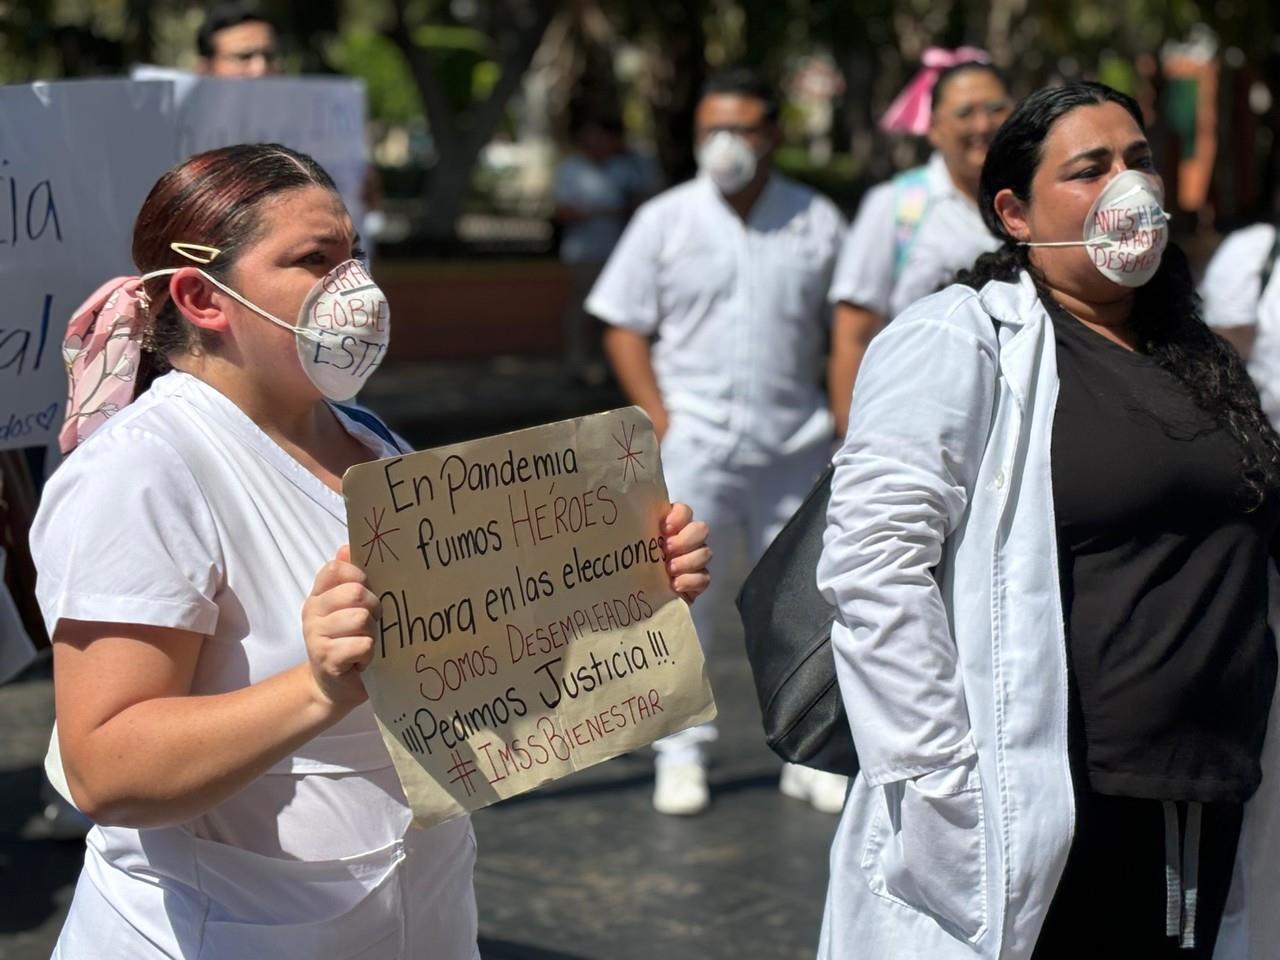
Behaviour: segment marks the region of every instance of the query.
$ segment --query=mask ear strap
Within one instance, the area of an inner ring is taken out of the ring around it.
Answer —
[[[1106,239],[1094,239],[1086,241],[1036,242],[1022,241],[1018,243],[1018,246],[1033,247],[1063,247],[1086,246],[1095,246],[1107,243]]]
[[[285,329],[314,341],[320,340],[319,335],[309,330],[300,330],[261,308],[202,269],[197,268],[198,272],[207,280],[220,290],[237,301],[244,306],[273,323]],[[176,274],[180,268],[164,268],[148,273],[139,279],[143,281],[161,276]]]

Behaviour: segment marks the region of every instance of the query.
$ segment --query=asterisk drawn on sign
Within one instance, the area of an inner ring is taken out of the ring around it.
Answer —
[[[621,437],[615,435],[613,438],[622,451],[622,455],[615,459],[623,462],[623,482],[626,482],[628,469],[630,470],[633,479],[638,479],[638,470],[645,467],[640,461],[639,455],[645,451],[633,449],[637,426],[633,424],[630,433],[627,432],[627,426],[624,422],[621,429]]]
[[[365,566],[368,565],[375,549],[377,550],[380,564],[385,562],[384,549],[395,559],[400,559],[386,538],[392,533],[398,532],[401,528],[391,528],[384,531],[380,528],[386,513],[386,507],[380,511],[374,507],[369,517],[364,518],[364,521],[369,528],[372,535],[371,539],[360,545],[362,549],[368,549],[365,560]]]

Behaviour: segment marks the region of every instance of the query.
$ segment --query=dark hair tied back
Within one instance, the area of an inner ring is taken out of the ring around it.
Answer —
[[[140,273],[194,264],[171,248],[172,242],[204,245],[220,251],[216,257],[200,269],[229,284],[229,273],[244,250],[261,235],[263,204],[287,192],[311,185],[338,192],[328,173],[310,157],[279,144],[242,144],[195,155],[166,172],[151,189],[134,224],[132,258]],[[155,376],[169,368],[169,356],[212,347],[212,341],[184,319],[168,296],[169,276],[162,276],[146,281],[144,289],[150,307],[139,388],[144,390]]]

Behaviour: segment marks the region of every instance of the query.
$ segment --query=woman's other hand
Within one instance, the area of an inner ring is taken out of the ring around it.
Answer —
[[[661,523],[661,531],[664,538],[664,553],[666,569],[671,579],[672,589],[691,604],[709,586],[710,576],[707,567],[712,555],[711,548],[707,544],[709,530],[704,522],[693,520],[693,512],[687,504],[674,503]]]
[[[325,564],[317,574],[311,593],[302,609],[303,630],[310,668],[320,696],[329,704],[340,709],[350,709],[365,701],[367,695],[360,673],[372,660],[375,629],[380,607],[378,599],[367,587],[365,574],[350,561],[350,547],[343,545],[333,560]]]

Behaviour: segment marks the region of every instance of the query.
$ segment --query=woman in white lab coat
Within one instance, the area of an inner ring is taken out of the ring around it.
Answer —
[[[1276,651],[1267,622],[1272,547],[1280,514],[1280,445],[1237,358],[1201,321],[1184,257],[1168,243],[1162,193],[1136,103],[1103,85],[1083,83],[1039,91],[1022,103],[993,139],[981,178],[982,214],[1004,245],[955,285],[910,307],[873,343],[855,391],[849,436],[838,456],[818,585],[839,609],[833,638],[840,681],[861,764],[834,845],[820,956],[1011,960],[1081,957],[1275,957],[1280,950],[1277,810]]]
[[[74,382],[63,446],[74,450],[46,487],[32,535],[41,604],[55,647],[55,688],[61,752],[70,793],[97,825],[89,834],[85,865],[55,955],[64,958],[433,958],[469,960],[477,955],[473,836],[467,817],[427,830],[409,830],[410,812],[368,705],[360,671],[371,660],[376,600],[349,555],[340,477],[353,464],[397,452],[395,439],[376,419],[349,416],[332,403],[353,396],[384,354],[390,332],[386,301],[363,268],[355,230],[330,177],[308,157],[276,145],[242,145],[195,156],[165,174],[150,193],[135,223],[133,259],[144,276],[112,281],[74,318],[67,342]],[[705,530],[678,506],[665,518],[676,589],[693,596],[705,587]],[[340,335],[325,321],[346,310]]]

